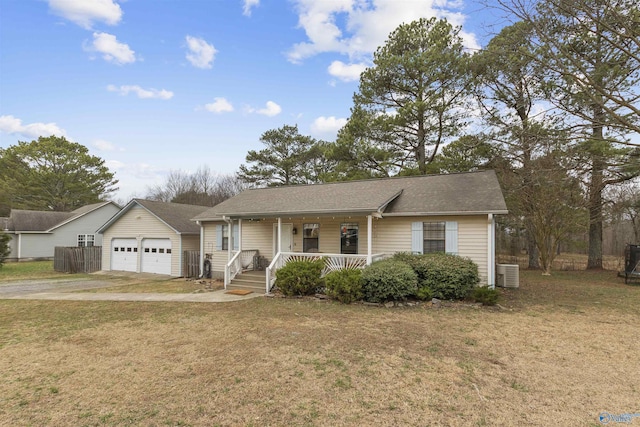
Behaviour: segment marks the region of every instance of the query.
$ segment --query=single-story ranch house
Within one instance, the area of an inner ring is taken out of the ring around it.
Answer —
[[[442,251],[468,257],[478,265],[482,284],[493,286],[495,282],[495,215],[508,213],[499,183],[493,170],[467,173],[389,178],[310,185],[288,186],[247,190],[194,217],[194,221],[201,225],[201,272],[211,270],[214,277],[224,278],[225,286],[242,285],[246,277],[245,270],[266,270],[258,279],[262,290],[269,292],[274,283],[275,271],[289,260],[326,256],[328,269],[363,266],[397,252],[424,253]]]
[[[74,247],[79,246],[101,246],[102,242],[101,236],[97,232],[98,228],[119,211],[120,207],[114,203],[109,201],[84,206],[71,212],[20,210],[12,209],[8,218],[0,218],[0,228],[12,238],[10,242],[10,254],[7,260],[22,260],[48,258],[53,258],[56,246]]]
[[[208,207],[134,199],[119,212],[97,230],[103,235],[102,270],[109,271],[123,271],[153,273],[179,277],[183,275],[183,251],[197,251],[200,246],[200,227],[189,219],[209,209]]]

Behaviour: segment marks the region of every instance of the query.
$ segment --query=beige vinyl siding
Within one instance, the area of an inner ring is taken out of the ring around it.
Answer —
[[[199,235],[183,235],[182,238],[182,251],[199,251],[200,249],[200,239]]]
[[[224,277],[224,267],[228,260],[228,251],[217,250],[216,245],[216,226],[226,224],[223,222],[206,222],[202,224],[203,230],[203,235],[204,243],[203,245],[205,256],[210,254],[212,263],[212,277],[220,279]]]
[[[373,254],[383,253],[390,254],[398,252],[411,252],[411,223],[415,221],[425,222],[458,221],[458,255],[469,258],[478,265],[481,280],[481,284],[487,284],[487,279],[488,233],[486,216],[474,216],[440,217],[434,216],[432,217],[389,217],[381,219],[374,219],[373,228]]]
[[[477,216],[446,216],[373,218],[372,237],[372,254],[392,254],[398,252],[411,252],[411,223],[417,221],[423,222],[432,221],[458,221],[458,255],[470,258],[478,265],[482,285],[487,283],[488,232],[486,215]],[[320,223],[319,250],[322,253],[340,254],[340,225],[344,223],[355,223],[359,224],[358,254],[367,255],[367,217],[346,217],[335,217],[283,218],[282,224],[291,224],[298,230],[293,239],[295,252],[301,252],[303,247],[303,223]],[[258,249],[270,262],[273,258],[274,236],[274,225],[278,220],[269,219],[260,221],[242,221],[242,249]],[[215,277],[222,277],[229,252],[216,250],[216,225],[222,225],[224,222],[208,222],[204,224],[205,244],[205,253],[212,254],[213,266],[212,271],[217,272]]]
[[[140,254],[142,249],[142,239],[167,238],[171,240],[172,251],[171,264],[171,276],[180,276],[180,236],[165,224],[143,208],[138,206],[133,206],[129,211],[124,214],[107,229],[103,234],[103,243],[102,270],[110,270],[111,266],[111,243],[113,239],[120,238],[133,238],[137,239],[138,245],[138,254]],[[140,272],[140,255],[138,255],[138,260],[137,271]]]
[[[242,231],[242,250],[259,250],[260,255],[265,257],[270,262],[273,258],[273,241],[274,225],[278,222],[271,220],[257,221],[251,221],[243,220],[241,225]]]
[[[462,217],[457,219],[458,223],[458,234],[459,256],[468,257],[478,265],[479,273],[482,285],[487,285],[488,281],[488,220],[487,216],[477,216],[473,217]]]

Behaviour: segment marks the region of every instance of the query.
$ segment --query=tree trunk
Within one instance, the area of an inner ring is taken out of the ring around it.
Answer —
[[[532,233],[527,233],[527,241],[528,263],[528,269],[533,270],[538,270],[541,268],[539,260],[539,253],[538,248],[536,244],[535,239],[531,234]],[[531,224],[527,227],[533,227]]]
[[[593,138],[591,152],[592,163],[591,180],[589,184],[589,245],[587,269],[603,269],[602,256],[603,232],[603,203],[602,192],[604,188],[604,164],[601,152],[601,145],[604,141],[603,134],[602,118],[603,114],[600,106],[594,107],[594,115]]]

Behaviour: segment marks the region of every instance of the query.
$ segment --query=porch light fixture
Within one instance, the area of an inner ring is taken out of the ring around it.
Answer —
[[[292,230],[292,234],[295,235],[297,234],[297,229],[295,226]]]

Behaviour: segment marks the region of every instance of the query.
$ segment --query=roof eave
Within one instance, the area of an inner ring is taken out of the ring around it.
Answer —
[[[382,213],[383,217],[397,217],[420,216],[459,216],[482,215],[486,215],[490,214],[499,215],[504,215],[508,214],[508,210],[485,210],[481,211],[452,211],[430,212],[404,212]]]
[[[378,208],[373,209],[369,208],[365,209],[333,210],[294,211],[270,212],[244,212],[228,213],[230,212],[221,213],[217,216],[202,218],[195,217],[192,221],[206,222],[211,221],[222,221],[223,217],[236,218],[240,218],[244,219],[249,218],[274,218],[286,216],[293,216],[298,217],[308,215],[306,216],[322,215],[320,216],[339,215],[345,215],[349,214],[354,215],[368,215],[378,213]]]

